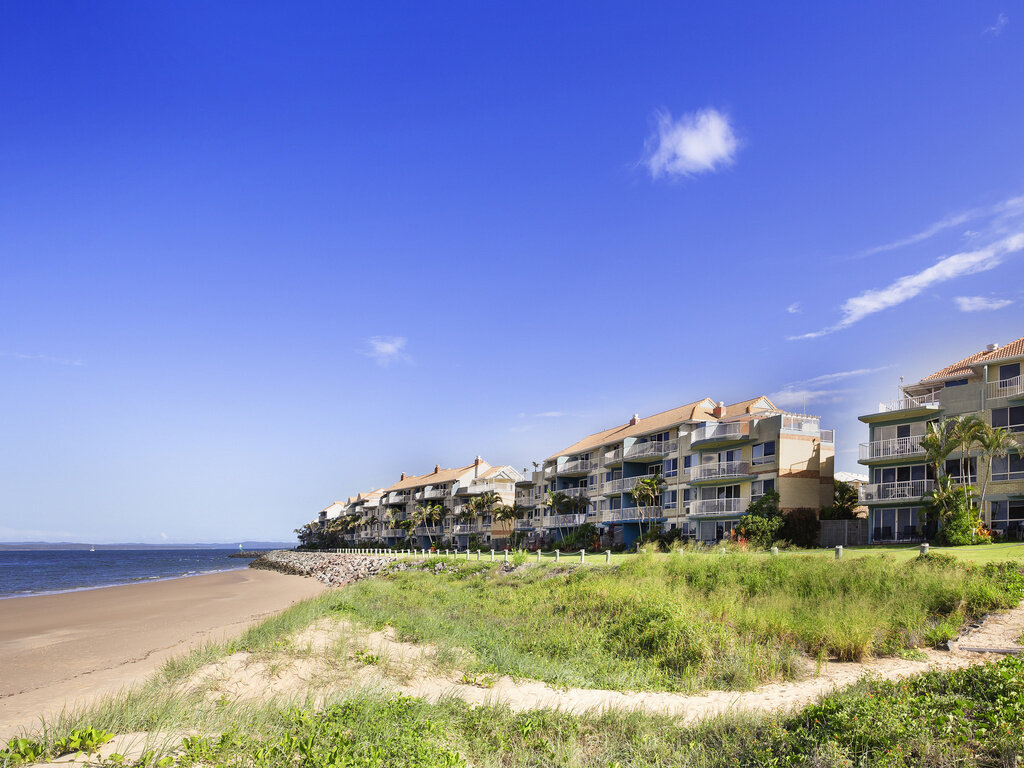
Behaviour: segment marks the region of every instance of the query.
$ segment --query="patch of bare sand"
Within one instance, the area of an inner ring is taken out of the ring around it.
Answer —
[[[748,692],[712,691],[698,695],[658,692],[628,692],[575,688],[558,688],[542,682],[501,677],[484,679],[480,685],[456,668],[445,670],[437,664],[437,648],[398,641],[390,631],[375,632],[364,630],[345,620],[326,619],[293,636],[286,649],[270,655],[236,654],[200,670],[187,686],[202,689],[212,698],[267,700],[273,698],[320,700],[342,688],[361,688],[397,692],[434,702],[445,697],[456,697],[472,704],[505,704],[515,711],[550,708],[579,713],[614,708],[672,715],[687,723],[729,711],[784,711],[811,703],[821,696],[851,685],[867,674],[892,680],[931,670],[954,669],[1000,657],[993,654],[924,650],[922,659],[879,658],[860,663],[826,662],[817,675],[801,680],[769,684]],[[1011,647],[1024,629],[1024,605],[1004,614],[994,614],[960,641],[986,647]]]

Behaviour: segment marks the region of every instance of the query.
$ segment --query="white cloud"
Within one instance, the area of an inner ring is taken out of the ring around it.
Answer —
[[[934,264],[919,272],[899,278],[883,288],[868,290],[845,301],[841,307],[842,317],[838,323],[817,331],[790,337],[790,340],[821,337],[850,326],[871,315],[903,303],[915,297],[929,287],[964,276],[990,270],[1002,263],[1003,257],[1024,250],[1024,232],[1020,232],[977,250],[960,253],[941,258]]]
[[[776,405],[782,408],[803,408],[809,404],[816,403],[833,403],[842,401],[851,390],[843,389],[820,388],[814,385],[826,384],[858,376],[866,375],[888,369],[894,366],[884,366],[875,368],[862,368],[819,375],[803,381],[787,384],[780,390],[768,395],[769,399]]]
[[[963,312],[973,312],[995,310],[1003,308],[1012,304],[1012,300],[1006,299],[995,299],[977,296],[962,296],[953,298],[959,310]]]
[[[794,302],[786,307],[786,312],[792,314],[801,314],[802,310],[799,302]]]
[[[396,361],[412,361],[404,350],[408,339],[404,337],[382,336],[372,336],[367,341],[369,349],[362,354],[372,358],[380,365],[385,367]]]
[[[739,145],[727,116],[712,108],[707,108],[694,113],[682,115],[678,120],[673,120],[669,113],[662,111],[657,113],[657,133],[647,140],[645,162],[653,179],[665,176],[674,179],[714,170],[732,163]]]
[[[984,31],[984,34],[990,34],[994,36],[998,36],[1008,23],[1009,19],[1004,13],[1000,13],[997,18],[996,22],[991,26],[987,27]]]
[[[864,368],[821,375],[812,378],[803,383],[809,384],[822,383],[879,372],[894,367],[890,365],[873,368]]]
[[[78,359],[64,358],[43,354],[34,354],[14,353],[12,356],[18,359],[42,362],[59,365],[80,367],[86,365],[85,361]]]

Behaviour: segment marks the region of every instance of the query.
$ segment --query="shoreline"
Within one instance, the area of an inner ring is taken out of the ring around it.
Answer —
[[[112,584],[98,584],[87,587],[73,587],[63,590],[47,590],[40,592],[19,592],[9,595],[0,595],[0,600],[15,600],[25,597],[48,597],[52,595],[68,595],[80,592],[89,592],[93,590],[113,589],[115,587],[133,587],[139,584],[154,584],[158,582],[172,582],[178,579],[194,579],[203,575],[211,575],[215,573],[228,573],[238,570],[244,570],[250,566],[246,564],[230,568],[216,568],[212,570],[199,570],[194,572],[184,573],[170,577],[141,577],[131,582],[116,582]]]
[[[78,706],[143,681],[167,660],[205,644],[235,638],[253,624],[279,612],[300,601],[320,594],[327,588],[317,580],[243,568],[44,595],[32,594],[0,602],[0,741],[67,707]]]

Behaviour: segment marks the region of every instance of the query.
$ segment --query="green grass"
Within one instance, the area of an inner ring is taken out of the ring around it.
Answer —
[[[797,712],[762,716],[729,714],[686,727],[670,717],[615,711],[580,716],[549,709],[515,713],[504,706],[471,706],[454,699],[432,705],[418,699],[361,692],[317,706],[308,701],[293,707],[236,709],[211,721],[207,711],[179,709],[175,718],[160,721],[162,728],[192,728],[198,734],[173,741],[148,757],[147,764],[170,768],[221,766],[225,768],[276,768],[280,766],[375,768],[533,768],[555,766],[570,768],[727,768],[815,766],[819,768],[945,768],[951,766],[1011,766],[1024,749],[1024,659],[1010,659],[946,673],[932,673],[896,682],[865,680],[847,691],[833,694]],[[160,759],[170,746],[179,746],[179,755]],[[8,765],[0,751],[0,765]]]
[[[724,555],[683,552],[670,555],[636,554],[615,566],[529,565],[509,574],[489,562],[459,561],[455,570],[434,574],[432,567],[399,571],[386,578],[358,582],[337,595],[337,608],[373,627],[393,626],[399,639],[467,650],[474,656],[468,671],[538,679],[557,685],[626,690],[662,690],[749,689],[767,681],[796,677],[805,656],[857,660],[873,654],[896,654],[915,647],[935,645],[956,636],[965,620],[1017,604],[1024,595],[1024,576],[1016,566],[973,566],[942,556],[901,563],[890,557],[855,557],[840,562],[824,557],[777,557],[738,553]]]

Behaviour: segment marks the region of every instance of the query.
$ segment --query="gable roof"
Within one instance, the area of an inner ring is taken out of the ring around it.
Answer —
[[[437,467],[434,472],[418,476],[407,476],[390,486],[384,488],[382,492],[388,492],[453,481],[474,468],[475,461],[463,467],[442,469]],[[481,473],[492,468],[488,463],[480,459],[479,465]]]
[[[549,461],[561,456],[583,452],[630,437],[642,435],[671,427],[689,421],[713,421],[726,420],[758,412],[777,410],[767,397],[762,396],[726,406],[723,415],[716,418],[711,412],[718,404],[708,397],[640,419],[634,424],[627,423],[590,435],[544,460]]]
[[[970,375],[974,367],[982,364],[999,360],[1024,356],[1024,336],[1007,344],[991,350],[987,349],[980,351],[947,366],[923,378],[919,383],[934,382]]]

